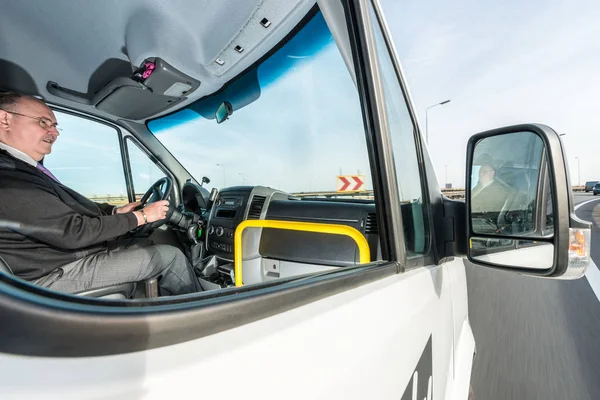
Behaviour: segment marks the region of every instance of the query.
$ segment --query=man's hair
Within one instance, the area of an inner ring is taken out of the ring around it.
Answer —
[[[0,91],[0,109],[3,109],[7,111],[16,111],[17,107],[23,100],[28,99],[41,102],[43,101],[35,97],[14,92],[4,92]]]
[[[14,111],[21,100],[25,96],[18,93],[10,92],[0,92],[0,108],[9,111]]]

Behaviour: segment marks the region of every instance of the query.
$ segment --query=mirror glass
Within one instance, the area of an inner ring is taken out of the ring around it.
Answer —
[[[554,258],[554,248],[551,242],[554,233],[551,190],[544,143],[540,136],[532,132],[515,132],[483,138],[476,143],[473,153],[471,169],[470,186],[467,195],[469,200],[471,235],[469,246],[471,257],[475,260],[499,265],[538,269],[552,269]]]
[[[472,238],[470,245],[471,256],[475,260],[493,264],[508,266],[545,270],[552,268],[554,257],[554,246],[552,243],[527,240],[476,238]]]
[[[223,102],[218,108],[215,114],[215,118],[217,122],[219,124],[226,120],[232,113],[232,107],[230,103],[228,102]]]

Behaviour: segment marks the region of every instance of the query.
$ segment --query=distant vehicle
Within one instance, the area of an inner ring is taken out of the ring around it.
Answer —
[[[600,193],[600,182],[598,183],[596,183],[593,188],[593,195],[598,195],[596,194]],[[586,188],[586,193],[587,191],[587,186]]]
[[[585,183],[585,191],[586,193],[595,189],[595,187],[598,182],[599,181],[589,181]],[[595,192],[594,194],[596,194]]]

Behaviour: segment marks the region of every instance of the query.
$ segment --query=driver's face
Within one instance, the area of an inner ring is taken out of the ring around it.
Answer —
[[[56,117],[50,108],[46,106],[43,102],[27,98],[20,100],[14,109],[4,111],[0,111],[0,116],[1,120],[0,141],[28,155],[36,161],[40,161],[45,155],[50,154],[52,150],[52,146],[59,136],[59,132],[53,124],[56,122]]]
[[[487,183],[493,180],[495,175],[495,172],[491,167],[487,166],[482,166],[479,172],[479,180],[483,183]]]

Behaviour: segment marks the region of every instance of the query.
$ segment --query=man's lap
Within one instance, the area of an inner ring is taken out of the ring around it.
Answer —
[[[74,262],[67,264],[34,282],[39,285],[56,291],[72,293],[129,282],[137,282],[164,274],[170,268],[169,283],[172,291],[176,291],[178,286],[187,286],[192,278],[185,264],[185,257],[178,248],[169,245],[155,244],[148,240],[131,240],[115,241],[108,244],[107,249],[101,252],[87,256]]]

